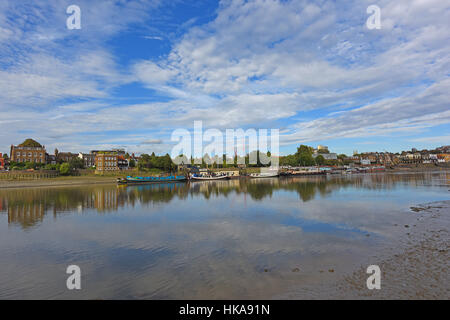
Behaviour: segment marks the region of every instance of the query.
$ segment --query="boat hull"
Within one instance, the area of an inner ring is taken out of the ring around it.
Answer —
[[[170,176],[168,177],[127,177],[124,179],[118,179],[117,183],[120,184],[130,185],[147,184],[163,183],[180,182],[187,181],[187,178],[184,176]]]
[[[230,178],[227,176],[211,177],[198,177],[192,176],[191,179],[195,181],[202,181],[219,180],[226,180]]]
[[[278,174],[268,174],[264,175],[251,175],[248,177],[256,179],[263,178],[272,178],[277,177],[280,175]]]

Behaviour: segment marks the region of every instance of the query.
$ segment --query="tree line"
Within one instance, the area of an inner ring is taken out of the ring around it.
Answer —
[[[300,166],[329,165],[333,165],[346,164],[345,158],[348,157],[344,154],[337,155],[337,159],[327,159],[321,154],[325,154],[330,153],[326,150],[318,150],[318,155],[314,158],[313,156],[314,148],[305,145],[301,145],[297,148],[297,152],[293,154],[285,156],[281,156],[279,162],[281,166]]]

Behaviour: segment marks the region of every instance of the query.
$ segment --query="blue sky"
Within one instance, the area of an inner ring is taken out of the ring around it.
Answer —
[[[31,137],[46,145],[47,149],[76,152],[102,148],[122,147],[134,153],[169,153],[174,144],[170,140],[172,130],[179,128],[192,129],[195,120],[202,120],[205,129],[280,128],[281,154],[292,153],[299,144],[326,145],[334,152],[350,154],[354,151],[399,151],[413,148],[430,148],[450,144],[450,2],[441,0],[353,1],[276,1],[270,0],[180,1],[81,1],[23,1],[1,0],[0,5],[0,125],[0,152],[9,152],[9,146]],[[73,3],[81,8],[81,30],[68,30],[66,8]],[[381,8],[381,29],[368,30],[366,8],[374,3]]]

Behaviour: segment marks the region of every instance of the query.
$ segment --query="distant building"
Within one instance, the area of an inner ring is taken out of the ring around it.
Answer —
[[[438,158],[438,162],[443,163],[449,163],[450,161],[450,153],[444,153],[446,154],[442,153],[444,154],[438,154],[437,157]]]
[[[315,158],[320,155],[326,160],[337,160],[337,154],[335,153],[315,153],[311,156],[313,156],[313,158]]]
[[[119,170],[118,161],[118,156],[117,154],[109,153],[97,153],[95,160],[96,172],[101,173],[115,171]]]
[[[4,170],[5,168],[5,160],[1,152],[0,155],[0,170]]]
[[[325,159],[326,160],[337,160],[337,154],[335,153],[327,153],[325,154],[321,154]]]
[[[318,153],[320,151],[328,153],[329,151],[327,146],[319,145],[318,145],[317,149]]]
[[[386,153],[381,153],[379,157],[379,163],[384,164],[382,165],[388,166],[395,165],[398,161],[394,154],[389,153],[385,152]]]
[[[130,162],[133,161],[134,161],[134,166],[138,166],[137,165],[140,159],[139,158],[138,156],[137,158],[133,152],[132,155],[127,159],[130,166]]]
[[[401,163],[411,164],[415,164],[422,163],[422,156],[421,154],[417,152],[418,153],[402,153],[402,156],[401,154],[400,159]]]
[[[125,153],[126,153],[124,149],[113,149],[111,150],[91,150],[90,153],[96,155],[100,153],[108,153],[120,155],[125,155]]]
[[[95,166],[95,154],[89,153],[90,154],[80,153],[78,154],[78,158],[79,158],[83,161],[84,165],[85,168],[89,168]]]
[[[47,152],[46,155],[46,163],[49,164],[56,165],[57,163],[56,156],[54,155],[49,155]]]
[[[436,153],[450,153],[450,146],[443,146],[435,149],[437,150],[435,151],[439,151]]]
[[[314,151],[312,155],[314,159],[315,158],[320,155],[326,160],[337,160],[337,154],[335,153],[330,153],[328,148],[327,146],[319,145],[318,146]]]
[[[68,152],[59,152],[58,149],[55,149],[55,153],[56,161],[59,163],[65,162],[69,162],[73,159],[77,158],[78,156],[79,155],[74,153]]]
[[[129,163],[127,159],[125,159],[125,157],[121,155],[118,155],[117,158],[118,164],[118,168],[121,170],[125,170],[129,168]]]
[[[32,139],[26,139],[23,143],[16,146],[11,145],[10,156],[10,160],[13,162],[19,162],[46,163],[46,153],[45,146],[43,146],[36,141]]]
[[[352,156],[344,158],[344,162],[351,163],[360,163],[360,157],[358,156]]]

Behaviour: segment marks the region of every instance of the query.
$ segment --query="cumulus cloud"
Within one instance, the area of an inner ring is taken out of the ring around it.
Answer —
[[[168,57],[158,63],[165,65],[168,73],[177,74],[177,89],[209,97],[220,96],[208,108],[213,110],[219,105],[224,117],[215,121],[216,126],[237,125],[239,116],[249,125],[269,120],[286,119],[306,110],[322,109],[329,114],[313,120],[293,123],[289,126],[292,132],[283,139],[288,143],[345,137],[360,137],[399,132],[411,132],[447,122],[449,53],[449,5],[442,1],[425,4],[419,1],[381,2],[384,27],[379,32],[365,29],[365,2],[354,2],[348,5],[331,3],[315,4],[304,1],[228,1],[223,3],[215,20],[205,25],[194,27],[176,44]],[[337,115],[330,107],[339,105],[348,111]],[[187,113],[198,116],[195,107]],[[161,70],[147,74],[164,74]],[[208,112],[198,119],[208,118]],[[145,78],[139,73],[139,78],[145,82]]]
[[[214,16],[205,24],[191,18],[180,27],[184,32],[180,37],[170,41],[156,36],[139,36],[159,40],[171,46],[168,53],[123,64],[106,42],[110,38],[129,29],[131,25],[144,24],[161,3],[157,1],[99,2],[79,2],[83,16],[82,30],[76,35],[65,29],[65,1],[22,5],[7,0],[0,5],[0,95],[1,123],[18,130],[0,133],[3,148],[22,128],[39,131],[39,127],[46,127],[45,139],[58,136],[60,143],[79,140],[89,144],[94,136],[103,144],[122,143],[121,139],[129,140],[128,144],[143,148],[151,133],[151,141],[165,141],[171,130],[179,127],[191,128],[194,120],[203,120],[205,127],[231,128],[242,127],[283,127],[282,144],[295,144],[299,142],[400,134],[408,136],[449,122],[450,20],[450,4],[446,1],[377,1],[381,9],[382,29],[369,31],[365,25],[369,1],[352,1],[343,3],[296,0],[287,1],[239,0],[220,1]],[[118,101],[114,91],[123,85],[137,84],[148,89],[148,96],[135,103]],[[143,29],[143,34],[164,34]],[[105,138],[119,131],[119,137]],[[160,99],[152,98],[155,92]],[[159,148],[168,147],[160,143]]]
[[[149,145],[160,144],[162,143],[162,140],[160,139],[149,139],[151,140],[146,140],[140,143],[142,144],[146,145],[145,144]]]

